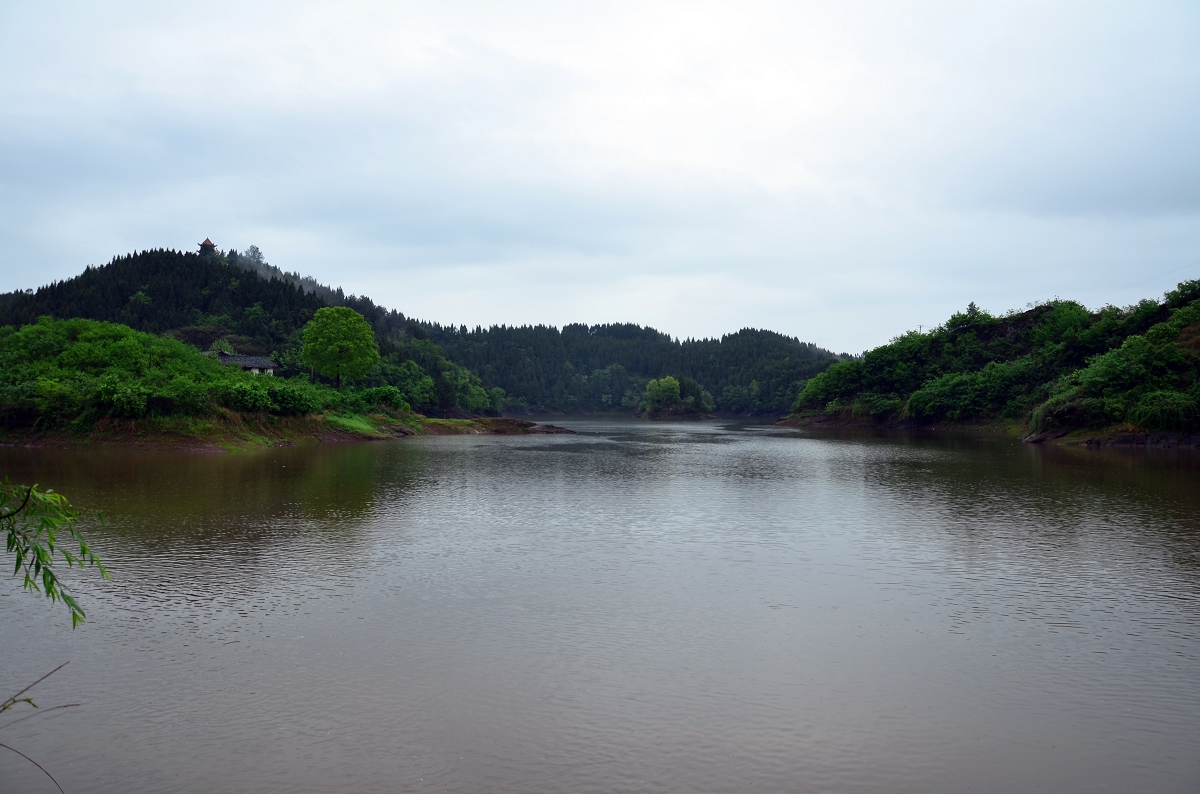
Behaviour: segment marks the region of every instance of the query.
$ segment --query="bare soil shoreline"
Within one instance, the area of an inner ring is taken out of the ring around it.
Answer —
[[[0,436],[0,446],[39,448],[69,448],[99,446],[125,446],[205,452],[224,452],[260,447],[289,446],[301,443],[341,443],[357,441],[383,441],[417,435],[492,435],[571,434],[575,431],[553,425],[506,417],[430,418],[416,414],[394,415],[381,414],[349,415],[328,414],[299,417],[283,417],[264,415],[245,415],[227,410],[218,415],[201,419],[174,418],[135,420],[103,419],[85,431],[66,430],[7,432]]]

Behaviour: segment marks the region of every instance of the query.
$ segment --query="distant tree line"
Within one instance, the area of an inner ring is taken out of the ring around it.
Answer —
[[[439,342],[449,357],[478,373],[485,384],[503,387],[511,410],[568,412],[635,411],[644,403],[648,381],[666,377],[693,382],[712,397],[712,410],[738,414],[783,413],[791,407],[807,380],[845,357],[773,332],[747,329],[715,339],[678,341],[652,328],[632,324],[551,326],[496,326],[486,329],[422,324],[418,331]]]

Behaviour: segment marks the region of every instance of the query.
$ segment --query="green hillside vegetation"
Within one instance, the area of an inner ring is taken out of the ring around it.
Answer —
[[[809,378],[845,357],[770,331],[747,329],[716,339],[679,341],[653,329],[633,325],[498,327],[471,330],[417,320],[377,305],[367,297],[351,295],[270,265],[253,245],[244,254],[234,250],[204,254],[157,250],[134,253],[31,293],[0,295],[0,323],[20,327],[47,315],[62,319],[78,317],[120,323],[147,333],[166,335],[205,350],[215,345],[246,355],[268,355],[284,367],[284,375],[311,371],[301,357],[300,329],[324,306],[344,306],[363,314],[375,332],[381,360],[362,382],[372,386],[394,385],[416,410],[426,413],[568,412],[638,411],[645,401],[648,382],[666,377],[695,382],[712,397],[713,409],[738,414],[786,413]]]
[[[257,246],[251,244],[243,254],[233,248],[224,255],[229,264],[247,271],[253,272],[267,282],[273,279],[291,284],[304,292],[314,294],[323,300],[327,305],[342,305],[347,298],[340,288],[334,288],[318,283],[314,278],[303,276],[297,272],[287,272],[266,262],[262,252]]]
[[[1123,424],[1149,431],[1193,431],[1200,420],[1200,281],[1188,281],[1167,293],[1162,301],[1146,300],[1127,308],[1108,307],[1092,313],[1078,303],[1058,300],[997,318],[973,305],[930,332],[904,335],[853,360],[838,363],[809,381],[793,407],[799,418],[812,420],[833,419],[887,423],[1025,423],[1035,432],[1099,429]]]
[[[10,326],[0,328],[0,427],[13,432],[65,430],[85,433],[104,421],[251,415],[259,418],[301,416],[321,412],[329,414],[335,423],[355,423],[357,414],[378,413],[399,418],[410,409],[399,391],[392,385],[340,390],[299,377],[289,379],[245,373],[178,340],[137,331],[123,325],[84,319],[56,320],[47,317],[17,330]]]
[[[510,410],[568,412],[638,411],[646,400],[648,382],[670,376],[682,384],[691,381],[712,397],[711,410],[740,414],[784,414],[795,401],[808,379],[845,357],[773,332],[747,329],[715,339],[678,341],[654,329],[630,324],[586,326],[570,325],[561,328],[538,326],[476,328],[425,326],[420,330],[441,344],[448,356],[479,374],[484,383],[504,388]]]
[[[375,331],[381,361],[363,380],[362,386],[394,386],[414,409],[426,413],[497,413],[504,398],[502,390],[486,389],[478,377],[446,357],[440,347],[423,333],[409,334],[408,326],[420,327],[399,313],[376,306],[366,298],[344,297],[340,291],[309,289],[315,282],[288,273],[284,279],[259,275],[278,271],[268,265],[258,271],[246,268],[253,260],[234,251],[207,255],[159,249],[115,258],[107,265],[88,268],[77,277],[47,285],[32,293],[9,293],[0,299],[0,324],[19,328],[37,322],[43,315],[60,319],[81,318],[118,323],[148,334],[163,335],[203,350],[216,346],[240,354],[269,356],[283,367],[283,375],[312,374],[302,357],[302,329],[330,297],[365,315]]]
[[[0,324],[19,326],[35,322],[44,314],[60,318],[84,318],[119,323],[144,332],[158,334],[169,333],[183,341],[207,347],[218,338],[227,340],[239,353],[264,356],[287,346],[295,334],[325,302],[279,280],[263,280],[229,264],[221,257],[154,249],[116,258],[106,266],[90,266],[79,276],[42,287],[32,294],[12,296],[0,309]]]

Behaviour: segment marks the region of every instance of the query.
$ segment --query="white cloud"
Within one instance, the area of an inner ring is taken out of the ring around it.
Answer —
[[[259,244],[275,264],[358,290],[414,315],[455,323],[640,321],[684,337],[763,326],[814,339],[859,339],[857,350],[913,326],[934,324],[971,299],[998,311],[1057,294],[1103,303],[1155,293],[1200,267],[1127,288],[1131,275],[1165,273],[1200,257],[1200,58],[1194,46],[1200,15],[1189,4],[671,3],[551,3],[275,3],[74,5],[8,4],[0,12],[0,231],[0,288],[30,286],[30,264],[44,282],[137,247],[192,246],[206,235],[225,245]]]

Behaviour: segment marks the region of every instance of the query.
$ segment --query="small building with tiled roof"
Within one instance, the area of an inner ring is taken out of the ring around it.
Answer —
[[[242,370],[256,375],[261,374],[274,375],[278,365],[269,358],[262,356],[252,356],[231,354],[220,351],[209,351],[204,354],[216,356],[222,365],[240,366]]]
[[[215,253],[216,249],[216,245],[207,237],[203,242],[199,244],[200,252],[202,254],[208,254]]]

